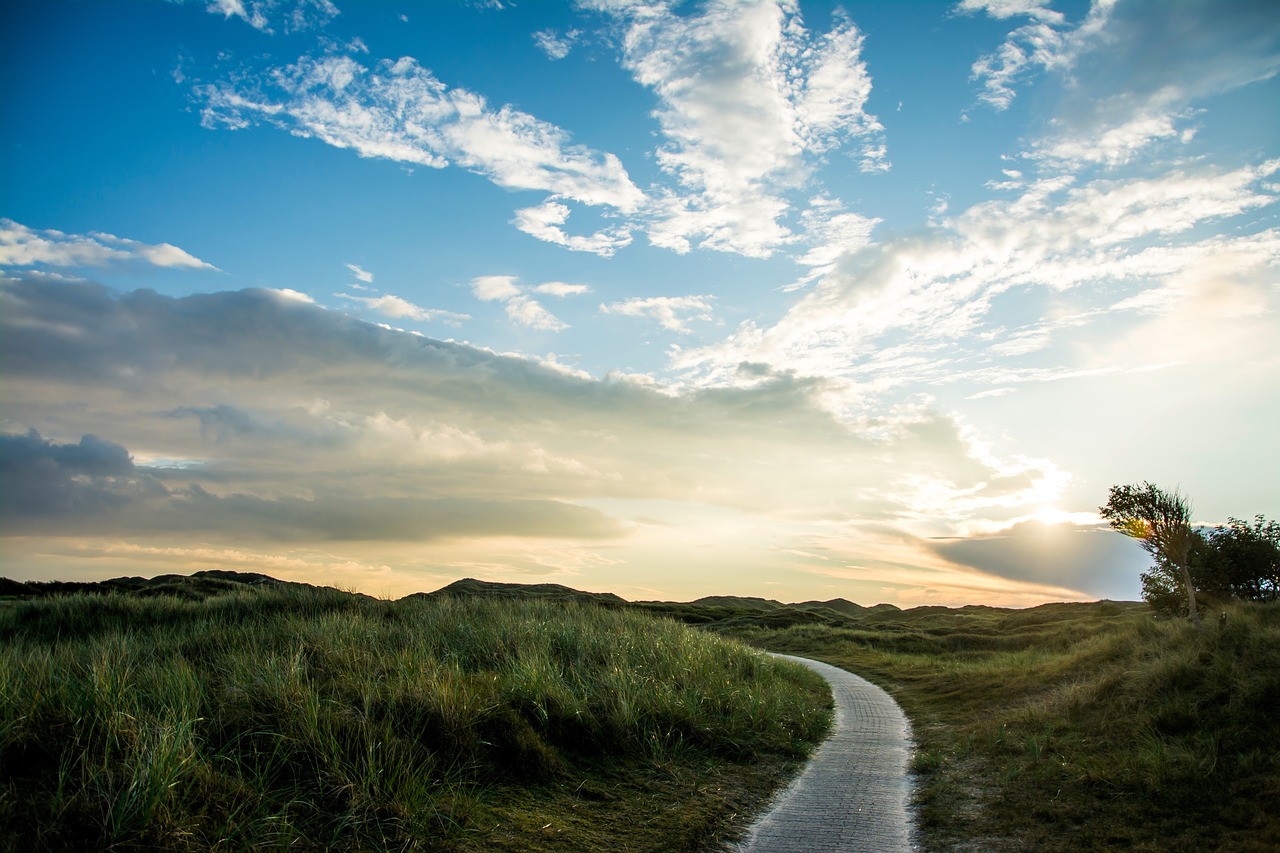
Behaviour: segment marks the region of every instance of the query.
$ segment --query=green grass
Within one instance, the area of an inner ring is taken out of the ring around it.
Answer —
[[[826,729],[830,694],[815,677],[718,638],[717,632],[769,649],[808,655],[865,675],[890,689],[913,719],[923,835],[929,850],[1280,850],[1280,605],[1238,606],[1200,635],[1185,621],[1157,620],[1143,605],[1109,602],[1031,608],[860,608],[838,600],[795,607],[728,598],[705,604],[636,603],[545,585],[524,596],[519,589],[461,581],[452,592],[385,602],[350,594],[216,573],[196,578],[120,579],[98,587],[34,590],[45,599],[6,601],[0,609],[0,850],[55,849],[288,850],[704,850],[732,836]]]
[[[1090,605],[1055,605],[1023,611],[970,608],[942,612],[923,608],[845,627],[811,623],[779,629],[739,625],[730,632],[761,647],[811,656],[864,675],[889,688],[911,717],[917,742],[914,764],[927,849],[1022,850],[1271,851],[1280,847],[1280,607],[1274,604],[1230,607],[1224,624],[1208,624],[1202,636],[1187,621],[1156,620],[1145,607],[1104,602]]]
[[[469,599],[381,602],[329,589],[240,587],[207,589],[208,596],[77,594],[11,603],[0,609],[0,849],[219,850],[427,850],[704,849],[729,835],[824,733],[829,722],[830,693],[818,678],[739,644],[636,611],[561,602]]]

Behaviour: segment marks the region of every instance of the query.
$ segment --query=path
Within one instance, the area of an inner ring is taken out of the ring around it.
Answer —
[[[911,748],[910,726],[900,707],[885,691],[862,678],[828,664],[793,656],[779,655],[816,671],[830,682],[837,709],[833,729],[799,777],[775,800],[770,810],[753,825],[738,853],[861,853],[890,853],[913,850],[913,821],[909,808],[912,786],[906,772]]]

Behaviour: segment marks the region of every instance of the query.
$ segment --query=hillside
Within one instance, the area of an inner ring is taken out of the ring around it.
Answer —
[[[602,598],[542,585],[530,593],[471,581],[445,594],[387,601],[250,574],[203,573],[150,579],[123,578],[92,585],[26,584],[0,610],[0,850],[317,850],[391,851],[703,850],[728,841],[822,736],[830,720],[830,692],[819,676],[736,643]]]
[[[438,590],[428,593],[414,593],[401,600],[430,600],[442,598],[465,598],[470,597],[500,599],[535,599],[553,601],[589,603],[605,606],[620,606],[626,603],[622,598],[612,593],[597,593],[581,591],[557,584],[546,583],[538,584],[523,584],[492,582],[466,578],[454,582]]]
[[[913,720],[924,848],[1067,851],[1092,849],[1261,851],[1280,848],[1280,820],[1264,804],[1280,796],[1279,724],[1273,711],[1280,701],[1280,606],[1236,606],[1201,636],[1183,621],[1155,619],[1146,605],[1134,602],[1051,603],[1032,608],[863,606],[841,599],[790,604],[753,597],[713,596],[690,602],[631,601],[554,584],[504,584],[468,579],[391,603],[251,573],[201,572],[189,577],[119,578],[97,584],[1,584],[0,647],[5,653],[6,700],[0,768],[24,767],[45,755],[45,772],[63,773],[59,749],[96,750],[95,741],[65,740],[72,720],[145,719],[144,707],[93,710],[94,695],[75,679],[108,677],[116,659],[137,679],[159,662],[232,652],[245,658],[229,666],[254,685],[237,687],[191,669],[189,713],[216,726],[201,736],[225,759],[241,726],[291,726],[289,705],[323,710],[335,690],[362,719],[395,726],[404,698],[359,699],[396,684],[404,667],[439,677],[441,660],[462,678],[440,686],[464,702],[446,740],[429,744],[429,755],[470,768],[431,795],[431,825],[400,823],[392,834],[444,832],[441,849],[549,850],[618,846],[621,841],[602,825],[627,825],[633,849],[691,849],[731,836],[810,741],[775,740],[744,765],[741,745],[766,733],[734,734],[728,720],[698,722],[684,715],[745,676],[707,673],[707,683],[686,684],[696,637],[729,636],[766,649],[819,658],[871,678],[894,694]],[[364,729],[344,717],[322,723],[332,743],[304,762],[356,787],[340,798],[344,824],[323,829],[361,849],[381,850],[368,833],[408,807],[352,763]],[[58,794],[94,778],[0,776],[0,821],[47,813],[45,801],[86,826],[106,825],[93,796]],[[608,720],[647,663],[610,664],[622,683],[590,668],[616,654],[665,649],[671,666],[625,703],[626,717]],[[263,793],[236,831],[274,844],[276,793]],[[414,662],[402,655],[440,629],[429,622],[447,613],[456,632]],[[637,710],[672,684],[685,684],[675,704],[658,713]],[[228,697],[275,695],[281,702],[271,718]],[[419,710],[414,725],[437,731],[443,716]],[[305,834],[319,830],[313,817],[290,813]],[[293,789],[319,815],[334,806]],[[509,828],[472,836],[477,820]],[[148,825],[173,806],[131,818]],[[753,718],[786,728],[785,713]],[[249,629],[260,646],[236,648]],[[177,716],[154,730],[177,733]],[[528,664],[508,658],[538,648]],[[225,797],[217,783],[201,797]],[[461,699],[482,683],[485,695]],[[381,743],[404,737],[388,729]]]
[[[399,600],[404,602],[475,598],[501,600],[540,600],[637,609],[691,624],[718,628],[779,627],[801,624],[822,624],[834,627],[897,630],[942,630],[997,620],[1009,626],[1026,626],[1076,618],[1094,604],[1058,603],[1023,609],[971,605],[955,608],[932,605],[903,609],[885,602],[868,607],[841,598],[793,603],[748,596],[707,596],[688,602],[654,601],[628,601],[613,593],[590,592],[552,583],[528,584],[506,583],[467,578],[430,592],[413,593]],[[312,590],[320,588],[304,583],[282,581],[264,574],[209,569],[189,575],[166,574],[150,578],[122,577],[96,582],[19,582],[0,577],[0,597],[20,599],[79,594],[116,594],[145,597],[167,595],[196,601],[249,588]],[[1146,605],[1135,602],[1101,602],[1097,604],[1121,611],[1146,611]],[[373,601],[368,595],[350,593],[357,598]]]
[[[721,630],[766,649],[813,657],[863,675],[890,691],[911,717],[917,747],[914,765],[926,849],[1075,853],[1079,850],[1204,851],[1271,851],[1280,849],[1280,817],[1272,806],[1280,797],[1280,716],[1280,604],[1230,604],[1201,634],[1186,620],[1157,618],[1143,603],[1105,602],[1047,604],[1023,610],[982,607],[924,608],[874,614],[841,626],[832,621],[784,628],[722,624]]]

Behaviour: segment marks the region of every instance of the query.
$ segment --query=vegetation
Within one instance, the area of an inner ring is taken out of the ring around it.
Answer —
[[[817,676],[724,639],[640,612],[574,602],[445,595],[394,602],[229,573],[205,573],[194,578],[123,579],[105,592],[24,588],[28,597],[0,606],[0,849],[215,850],[427,850],[702,849],[730,835],[823,734],[829,721],[830,692]]]
[[[1195,592],[1195,584],[1190,574],[1190,553],[1197,536],[1191,524],[1190,502],[1176,491],[1167,492],[1148,482],[1139,485],[1112,486],[1107,502],[1099,511],[1113,528],[1140,541],[1143,548],[1156,560],[1152,571],[1141,574],[1144,596],[1149,602],[1157,596],[1178,590],[1187,598],[1187,611],[1198,630],[1202,627]]]
[[[825,731],[829,694],[812,678],[727,640],[814,657],[867,676],[895,694],[912,720],[923,842],[928,850],[1019,850],[1258,851],[1280,849],[1280,716],[1280,602],[1215,601],[1226,615],[1200,630],[1135,603],[1052,604],[1029,609],[862,606],[840,599],[794,604],[725,596],[689,603],[637,602],[550,585],[526,587],[469,581],[395,602],[231,573],[203,573],[193,578],[118,579],[104,585],[9,585],[0,592],[24,597],[0,608],[0,849],[279,849],[431,850],[712,849],[746,825],[778,781]],[[1210,558],[1260,565],[1275,542],[1275,526],[1260,520],[1205,534],[1188,559],[1202,591]]]
[[[1256,516],[1252,524],[1232,517],[1227,525],[1208,530],[1192,527],[1189,502],[1176,491],[1169,493],[1146,481],[1140,485],[1112,486],[1107,503],[1100,511],[1113,528],[1139,540],[1155,561],[1149,571],[1141,574],[1142,596],[1156,611],[1176,615],[1189,615],[1200,628],[1200,612],[1205,602],[1280,600],[1280,522],[1266,520],[1262,515]]]
[[[1280,849],[1280,752],[1280,603],[1227,604],[1226,617],[1199,633],[1187,621],[1162,619],[1138,603],[1050,604],[1026,610],[920,608],[775,628],[740,621],[727,632],[764,648],[815,657],[878,681],[898,699],[912,720],[917,749],[914,763],[925,847],[930,850],[1019,850],[1268,851]]]
[[[1190,572],[1196,586],[1209,596],[1218,599],[1265,601],[1280,601],[1280,522],[1269,521],[1259,514],[1252,524],[1232,517],[1227,525],[1219,526],[1206,533],[1200,531],[1190,555]]]

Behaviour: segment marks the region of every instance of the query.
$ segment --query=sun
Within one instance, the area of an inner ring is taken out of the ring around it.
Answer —
[[[1042,524],[1048,526],[1056,525],[1070,522],[1072,519],[1072,514],[1053,506],[1042,506],[1030,515],[1029,518]]]

